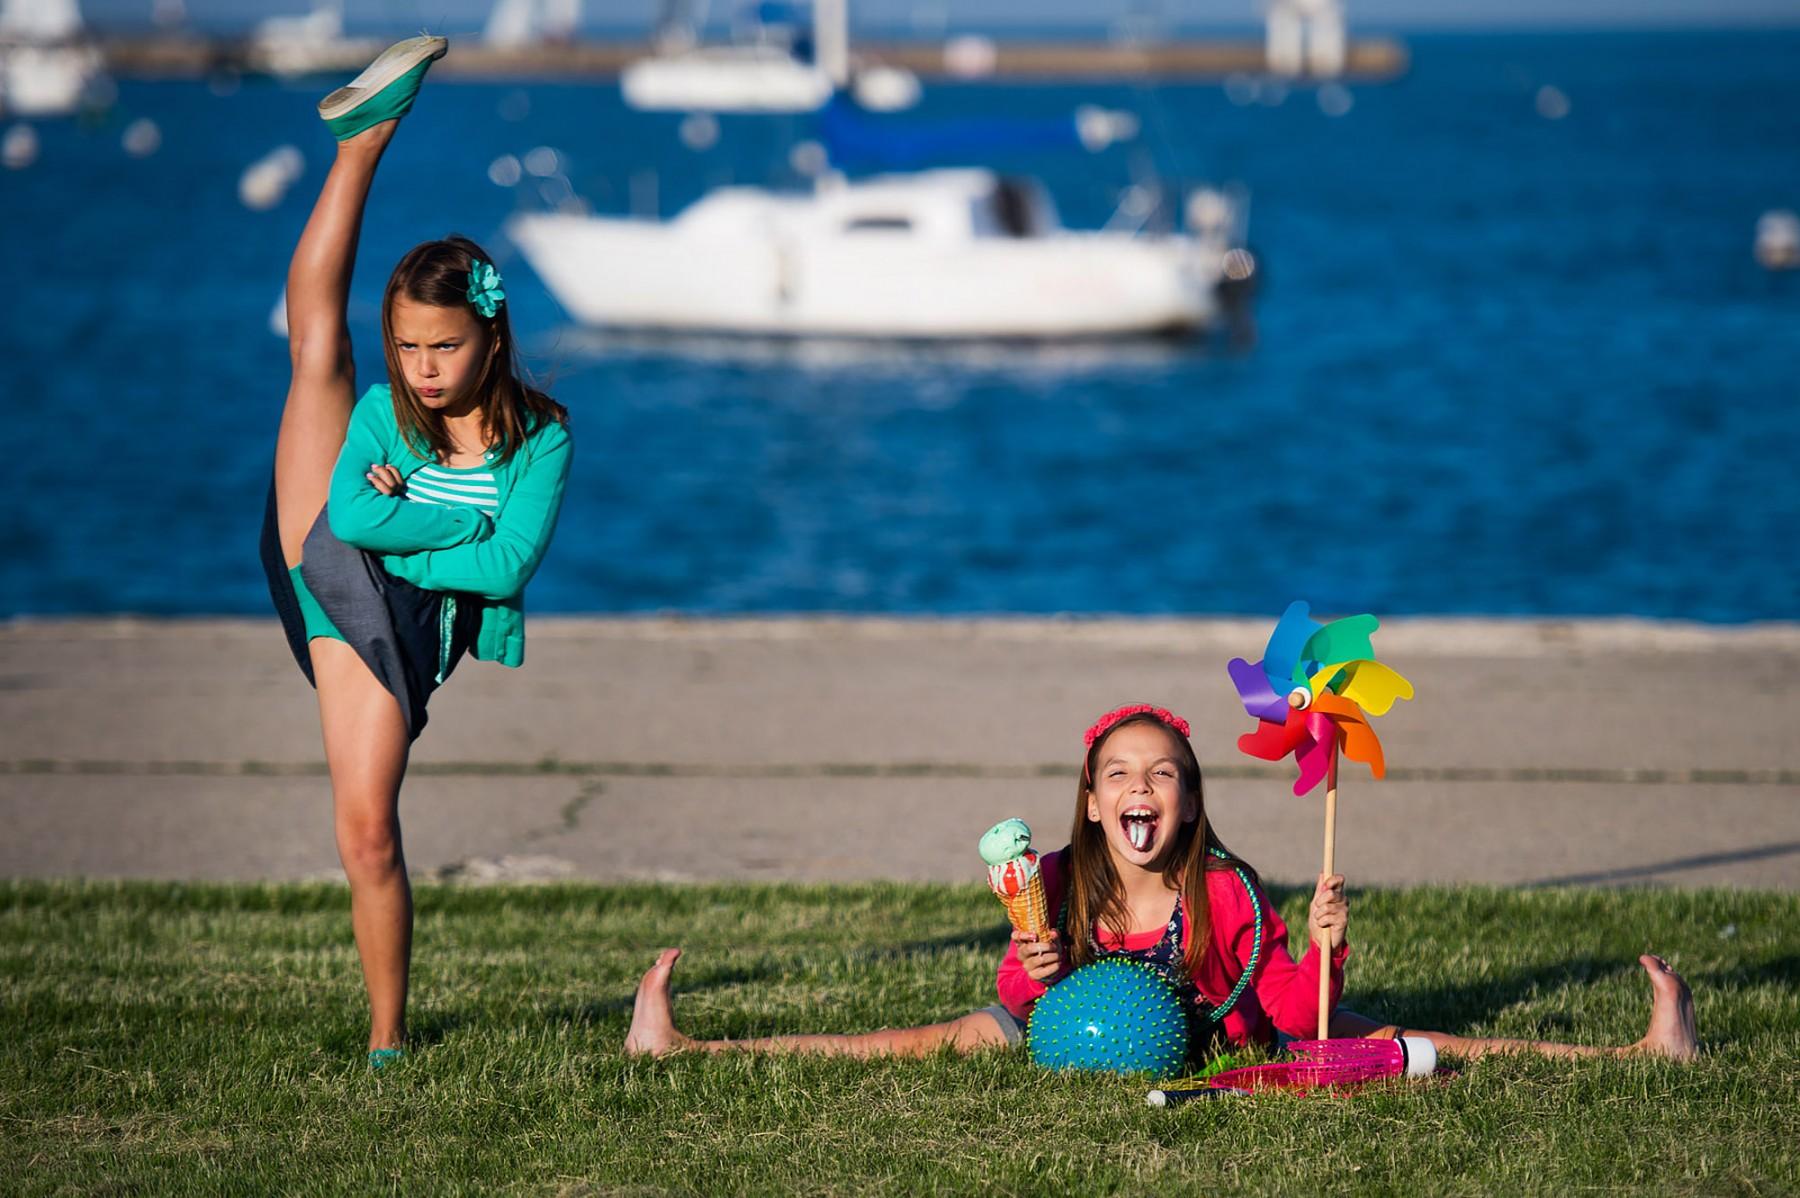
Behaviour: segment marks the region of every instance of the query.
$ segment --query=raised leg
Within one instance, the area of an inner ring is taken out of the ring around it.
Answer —
[[[347,644],[318,637],[311,642],[326,753],[333,793],[336,842],[351,891],[353,927],[371,1010],[370,1049],[398,1047],[404,1038],[413,913],[398,816],[398,800],[410,746],[400,705]]]
[[[625,1043],[626,1052],[638,1055],[661,1055],[682,1051],[711,1051],[792,1052],[863,1057],[890,1056],[926,1056],[947,1046],[962,1054],[1006,1043],[1004,1034],[993,1017],[978,1011],[944,1023],[850,1035],[803,1034],[741,1040],[697,1041],[681,1033],[674,1025],[670,987],[672,971],[682,950],[666,949],[640,982],[635,1000],[633,1018]]]
[[[389,120],[339,144],[336,157],[292,257],[288,273],[286,300],[292,377],[278,433],[274,468],[280,544],[287,566],[300,562],[303,541],[326,501],[330,476],[344,441],[355,396],[354,368],[346,317],[347,298],[365,204],[378,163],[398,123]]]
[[[1354,1012],[1339,1010],[1332,1015],[1331,1032],[1334,1037],[1369,1036],[1387,1038],[1402,1034],[1429,1038],[1441,1054],[1470,1058],[1493,1054],[1529,1053],[1553,1057],[1612,1055],[1657,1055],[1680,1061],[1694,1060],[1699,1054],[1691,991],[1684,980],[1660,957],[1646,954],[1638,959],[1649,977],[1652,988],[1652,1011],[1646,1035],[1635,1043],[1619,1046],[1584,1046],[1542,1041],[1454,1036],[1446,1033],[1384,1025]]]

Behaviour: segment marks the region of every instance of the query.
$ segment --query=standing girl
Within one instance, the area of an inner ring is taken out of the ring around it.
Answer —
[[[1076,967],[1112,955],[1137,959],[1161,971],[1182,997],[1189,1016],[1191,1057],[1200,1060],[1227,1043],[1275,1045],[1279,1033],[1305,1039],[1316,1033],[1318,975],[1329,957],[1331,1002],[1338,1001],[1346,955],[1347,904],[1342,876],[1320,876],[1310,907],[1308,948],[1297,963],[1288,952],[1286,929],[1250,868],[1222,847],[1206,818],[1201,774],[1185,721],[1163,709],[1136,704],[1107,713],[1088,730],[1069,847],[1041,859],[1049,909],[1060,912],[1055,930],[1041,940],[1017,931],[997,975],[998,1004],[944,1023],[854,1035],[793,1035],[742,1041],[694,1041],[674,1026],[669,978],[680,950],[666,950],[640,982],[626,1051],[657,1054],[682,1050],[789,1050],[853,1056],[922,1055],[946,1046],[961,1051],[1020,1042],[1036,1000]],[[1553,1055],[1648,1053],[1689,1060],[1697,1050],[1689,988],[1660,958],[1644,956],[1654,996],[1649,1030],[1636,1044],[1608,1048],[1464,1037],[1406,1028],[1404,1034],[1429,1038],[1442,1053],[1471,1057],[1494,1052],[1532,1052]],[[1333,1037],[1396,1037],[1404,1030],[1339,1008],[1330,1017]]]
[[[297,662],[317,690],[339,855],[350,885],[353,927],[370,1006],[369,1059],[377,1067],[401,1055],[413,914],[396,806],[411,746],[426,722],[426,701],[465,652],[512,667],[523,663],[523,591],[551,539],[570,465],[566,410],[521,380],[500,277],[479,245],[457,236],[418,245],[396,265],[384,292],[381,325],[388,380],[356,399],[346,305],[364,207],[379,162],[429,68],[448,48],[443,38],[419,37],[390,46],[353,83],[326,96],[318,108],[338,142],[336,157],[291,260],[286,300],[292,373],[278,435],[261,551],[272,594]]]

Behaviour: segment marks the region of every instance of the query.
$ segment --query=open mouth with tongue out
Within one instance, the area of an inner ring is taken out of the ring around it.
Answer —
[[[1135,851],[1144,852],[1155,842],[1155,836],[1160,820],[1159,813],[1147,806],[1135,806],[1121,813],[1120,822],[1125,835]]]

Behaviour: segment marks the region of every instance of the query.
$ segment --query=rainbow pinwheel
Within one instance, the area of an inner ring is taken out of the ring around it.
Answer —
[[[1396,700],[1413,698],[1413,687],[1403,676],[1375,660],[1370,638],[1379,625],[1375,616],[1365,614],[1322,624],[1310,618],[1308,603],[1295,600],[1282,615],[1268,641],[1263,659],[1254,665],[1235,658],[1227,667],[1248,713],[1259,721],[1257,729],[1238,738],[1241,751],[1272,762],[1294,753],[1300,773],[1293,792],[1301,796],[1327,778],[1322,879],[1334,874],[1338,753],[1370,765],[1373,776],[1380,779],[1386,770],[1380,745],[1368,721],[1386,713]],[[1317,1039],[1324,1042],[1329,1035],[1331,969],[1318,969]]]
[[[1314,788],[1329,773],[1335,751],[1369,765],[1375,779],[1384,776],[1385,764],[1380,744],[1368,719],[1386,714],[1397,699],[1412,699],[1413,687],[1401,674],[1375,660],[1370,637],[1380,624],[1374,615],[1358,615],[1322,624],[1310,617],[1308,603],[1295,600],[1282,615],[1268,641],[1262,660],[1254,665],[1236,658],[1227,667],[1248,714],[1260,721],[1257,729],[1238,738],[1239,750],[1263,760],[1278,761],[1293,753],[1300,772],[1293,793],[1301,796]]]

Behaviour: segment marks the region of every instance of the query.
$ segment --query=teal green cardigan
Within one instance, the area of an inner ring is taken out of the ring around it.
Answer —
[[[571,462],[571,440],[566,426],[550,420],[535,427],[507,461],[495,450],[488,454],[498,490],[498,506],[493,516],[472,508],[433,505],[380,494],[364,475],[375,464],[390,464],[407,478],[434,459],[407,444],[399,429],[388,384],[372,385],[353,410],[346,440],[331,479],[327,509],[330,528],[344,542],[375,553],[388,573],[425,589],[474,595],[481,603],[479,632],[472,651],[475,658],[517,667],[524,661],[523,590],[541,561],[555,529]]]

